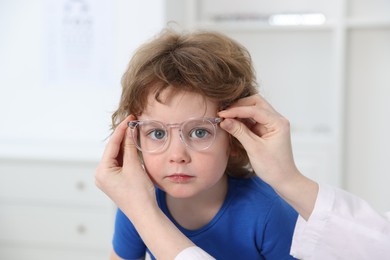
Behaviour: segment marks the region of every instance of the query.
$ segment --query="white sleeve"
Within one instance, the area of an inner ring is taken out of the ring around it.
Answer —
[[[383,216],[377,212],[367,203],[361,199],[351,194],[339,189],[321,184],[314,209],[307,223],[302,217],[298,218],[293,237],[292,247],[290,252],[294,257],[307,260],[312,259],[320,260],[323,259],[390,259],[390,212]]]
[[[213,260],[215,259],[199,247],[193,246],[194,247],[189,247],[180,252],[175,258],[175,260]]]

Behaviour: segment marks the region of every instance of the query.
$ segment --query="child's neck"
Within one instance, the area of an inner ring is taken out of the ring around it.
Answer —
[[[218,183],[208,190],[201,193],[195,196],[190,198],[180,199],[172,197],[166,194],[166,202],[170,213],[175,220],[180,225],[184,228],[190,230],[195,230],[200,228],[210,222],[218,212],[222,206],[224,202],[228,189],[228,179],[225,174]]]

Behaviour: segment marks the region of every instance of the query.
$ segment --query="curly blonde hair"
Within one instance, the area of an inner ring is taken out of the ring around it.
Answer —
[[[133,56],[122,78],[122,93],[118,109],[112,114],[112,125],[113,129],[130,114],[140,115],[146,107],[148,94],[153,93],[159,102],[159,93],[170,86],[175,92],[186,91],[197,93],[216,102],[221,110],[237,100],[257,93],[257,85],[251,57],[247,49],[237,42],[221,33],[206,31],[184,32],[180,33],[169,29],[165,29],[150,41],[140,46]],[[236,138],[231,137],[231,146],[232,150],[225,173],[235,177],[246,177],[254,174],[250,168],[248,156],[245,150]]]

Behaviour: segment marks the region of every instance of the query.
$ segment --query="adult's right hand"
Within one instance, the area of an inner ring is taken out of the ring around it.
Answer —
[[[96,170],[95,179],[97,186],[110,197],[113,201],[131,221],[136,228],[143,241],[157,259],[174,259],[179,253],[183,252],[187,256],[185,249],[193,250],[194,243],[183,234],[177,228],[163,212],[159,209],[156,198],[154,185],[142,165],[135,145],[130,130],[127,125],[128,122],[135,119],[135,116],[130,116],[118,125],[107,144],[102,158]],[[210,257],[206,258],[207,254],[199,248],[193,259],[213,259]],[[115,252],[113,252],[111,259],[119,259]]]

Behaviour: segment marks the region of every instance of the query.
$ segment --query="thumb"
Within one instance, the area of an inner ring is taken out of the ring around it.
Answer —
[[[233,119],[229,118],[230,119],[225,119],[220,123],[220,127],[236,138],[244,147],[251,142],[253,133],[248,129],[246,125],[238,120]]]
[[[123,165],[125,168],[129,168],[129,167],[133,168],[137,167],[141,167],[141,164],[137,148],[134,142],[134,138],[133,137],[134,133],[130,127],[127,128],[123,147]],[[134,118],[129,117],[130,120],[134,120]]]

